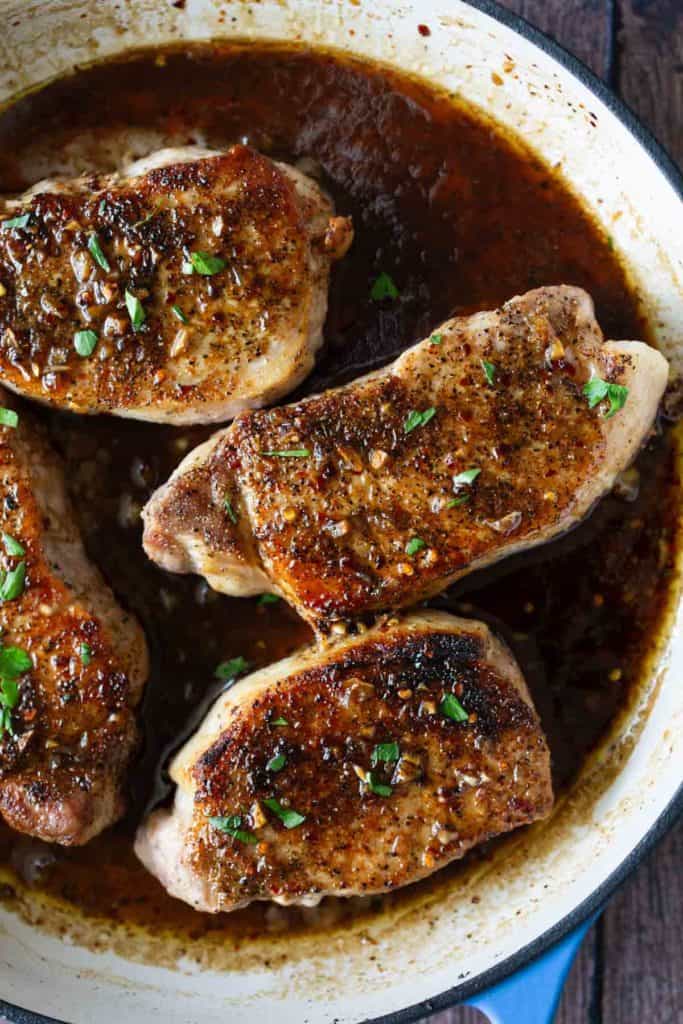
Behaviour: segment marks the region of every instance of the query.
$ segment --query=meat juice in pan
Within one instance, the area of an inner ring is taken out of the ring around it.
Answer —
[[[516,140],[508,140],[453,99],[405,76],[321,53],[200,46],[159,55],[140,54],[76,73],[18,102],[0,117],[0,187],[16,192],[50,173],[76,174],[86,166],[105,171],[163,145],[205,144],[218,149],[240,140],[318,176],[340,213],[353,216],[356,237],[349,256],[333,270],[325,343],[313,372],[293,397],[311,394],[385,363],[448,316],[490,308],[535,286],[557,283],[579,284],[593,295],[599,322],[608,338],[647,338],[647,330],[608,237],[589,218],[564,184]],[[41,862],[31,882],[92,914],[195,936],[208,929],[236,942],[267,927],[267,905],[257,905],[216,919],[202,916],[167,896],[132,855],[132,836],[144,809],[167,794],[162,765],[173,747],[200,718],[218,685],[213,674],[218,663],[240,654],[257,666],[282,658],[311,637],[308,629],[284,604],[223,597],[196,578],[165,575],[146,560],[141,548],[140,508],[188,450],[207,437],[212,428],[181,429],[109,418],[88,419],[41,412],[67,463],[67,480],[90,554],[124,602],[128,602],[145,626],[152,653],[152,671],[143,706],[144,749],[131,781],[130,812],[120,824],[83,848],[40,852],[3,827],[2,859],[18,865]],[[647,651],[664,613],[675,549],[676,475],[672,438],[660,430],[642,454],[622,491],[605,499],[586,523],[556,542],[465,580],[432,604],[495,624],[512,646],[529,683],[551,747],[555,786],[566,788],[638,681]],[[382,897],[362,904],[341,902],[335,917],[382,910]],[[288,927],[314,927],[298,909],[278,910]],[[386,273],[398,291],[382,298],[374,283]],[[417,887],[436,886],[463,868],[457,864]],[[390,899],[412,899],[411,889]]]

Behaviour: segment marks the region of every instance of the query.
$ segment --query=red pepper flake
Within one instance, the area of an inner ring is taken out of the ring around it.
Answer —
[[[422,37],[428,37],[431,35],[431,31],[429,27],[425,24],[419,24],[418,27],[418,31]]]

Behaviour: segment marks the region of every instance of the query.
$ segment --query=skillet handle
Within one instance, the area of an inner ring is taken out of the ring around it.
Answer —
[[[598,912],[540,957],[501,982],[466,1001],[466,1005],[472,1006],[483,1013],[492,1024],[517,1024],[521,1019],[526,1024],[552,1024],[569,970],[587,932],[597,919]]]

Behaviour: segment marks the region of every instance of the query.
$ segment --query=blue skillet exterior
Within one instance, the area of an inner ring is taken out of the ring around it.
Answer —
[[[541,990],[546,998],[535,1003],[536,1017],[524,1016],[528,1024],[551,1024],[565,978],[586,932],[612,894],[683,813],[683,783],[671,802],[643,839],[632,849],[615,872],[581,904],[571,909],[563,919],[536,940],[493,968],[470,981],[464,981],[443,993],[406,1009],[374,1019],[365,1024],[413,1024],[432,1014],[465,1002],[490,1016],[491,1024],[517,1024],[520,1006],[531,1007]],[[470,4],[529,40],[554,59],[599,98],[634,137],[669,181],[683,202],[683,175],[670,157],[624,103],[578,59],[522,18],[501,7],[495,0],[465,0]],[[0,999],[0,1012],[12,1024],[70,1024],[23,1008]]]

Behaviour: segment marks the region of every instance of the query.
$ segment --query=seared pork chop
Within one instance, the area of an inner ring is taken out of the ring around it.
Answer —
[[[365,612],[414,604],[471,571],[560,534],[583,518],[634,458],[652,426],[667,379],[667,362],[657,351],[640,342],[603,340],[589,296],[578,288],[557,286],[539,289],[507,302],[500,310],[448,321],[391,365],[356,382],[288,406],[246,415],[191,453],[145,507],[144,549],[159,565],[174,572],[200,572],[216,590],[245,596],[269,589],[282,595],[317,629]]]
[[[432,611],[389,622],[325,648],[305,648],[286,659],[241,679],[221,696],[198,731],[174,759],[170,772],[178,787],[173,808],[155,811],[139,830],[135,851],[171,894],[203,911],[233,910],[257,899],[313,905],[324,895],[347,896],[383,892],[414,882],[462,855],[473,845],[549,814],[552,804],[549,752],[522,675],[509,650],[481,624]]]
[[[292,167],[277,163],[238,144],[220,155],[193,148],[161,151],[117,174],[40,183],[19,199],[2,203],[0,210],[0,380],[9,387],[33,399],[81,413],[105,413],[175,423],[221,422],[244,410],[276,400],[298,384],[310,371],[322,337],[330,263],[347,249],[353,235],[348,220],[334,217],[331,201],[311,179]]]
[[[0,438],[0,469],[3,499],[0,511],[2,538],[0,598],[0,813],[13,829],[66,845],[84,843],[120,816],[123,810],[122,783],[138,738],[134,712],[147,672],[146,641],[136,621],[119,607],[108,587],[86,557],[63,484],[62,468],[37,425],[2,392]]]

